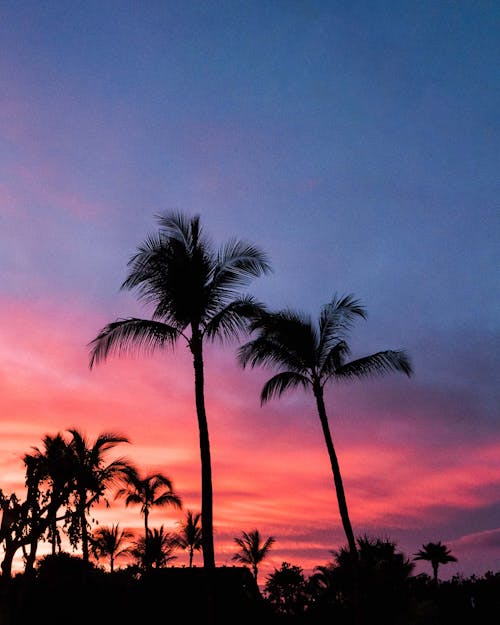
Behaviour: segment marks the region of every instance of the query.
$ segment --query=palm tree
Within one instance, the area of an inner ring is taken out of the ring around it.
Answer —
[[[175,538],[176,545],[181,549],[188,550],[189,556],[189,568],[192,568],[194,551],[199,551],[202,545],[201,538],[202,534],[200,525],[201,513],[195,513],[187,509],[185,521],[180,522],[180,531]]]
[[[348,545],[332,552],[335,560],[326,567],[317,567],[318,581],[323,582],[323,590],[335,601],[341,601],[347,607],[351,602],[356,609],[356,601],[360,599],[361,623],[383,623],[389,625],[400,621],[403,614],[407,614],[410,604],[410,588],[409,581],[414,565],[403,552],[397,550],[396,543],[386,538],[372,538],[366,535],[357,538],[358,560],[354,562]]]
[[[105,558],[109,557],[110,571],[113,574],[115,560],[119,557],[130,553],[130,546],[123,545],[134,536],[133,532],[119,529],[119,523],[110,527],[103,526],[95,529],[91,538],[92,550],[96,559]]]
[[[174,492],[172,481],[166,476],[160,473],[149,474],[142,479],[134,469],[127,474],[125,487],[119,489],[116,494],[116,498],[125,497],[125,505],[136,504],[141,506],[140,512],[144,516],[145,538],[145,544],[147,549],[147,538],[149,534],[148,522],[150,511],[152,507],[159,507],[170,505],[180,509],[182,506],[181,498]]]
[[[57,525],[58,518],[57,514],[60,507],[66,503],[70,492],[73,479],[71,455],[66,441],[60,432],[55,435],[45,435],[43,439],[43,448],[34,447],[32,454],[25,454],[23,460],[27,470],[27,486],[30,491],[30,483],[36,474],[36,478],[34,486],[36,491],[40,493],[40,483],[44,483],[48,486],[43,498],[50,502],[47,511],[49,530],[49,537],[52,547],[52,555],[56,555],[56,551],[60,546],[60,537]]]
[[[258,571],[258,566],[267,555],[275,541],[274,537],[270,536],[261,544],[261,537],[258,530],[254,530],[250,532],[242,532],[241,537],[235,537],[234,540],[241,550],[233,556],[233,560],[252,567],[255,580],[257,583]]]
[[[350,294],[341,298],[334,297],[322,310],[317,325],[306,315],[290,310],[285,310],[274,313],[264,313],[253,321],[249,329],[256,333],[256,338],[241,346],[238,355],[243,368],[248,364],[252,366],[261,365],[281,370],[266,382],[261,392],[262,405],[273,397],[279,397],[286,391],[300,386],[313,392],[330,460],[341,520],[353,558],[357,558],[357,550],[348,510],[339,464],[330,431],[324,399],[324,386],[331,380],[346,380],[384,374],[391,371],[398,371],[410,375],[412,370],[408,357],[401,351],[383,351],[351,361],[346,361],[351,352],[345,339],[356,317],[366,318],[365,309]]]
[[[129,318],[120,319],[105,326],[90,344],[90,368],[106,359],[110,353],[124,354],[133,351],[152,351],[173,346],[179,338],[185,339],[193,358],[195,385],[195,402],[198,422],[201,463],[202,503],[202,543],[204,567],[214,568],[212,471],[208,428],[204,392],[204,368],[203,347],[205,342],[233,338],[246,328],[247,319],[263,308],[251,296],[240,296],[238,290],[252,279],[270,270],[267,259],[257,247],[241,240],[231,240],[216,251],[201,229],[199,215],[189,219],[179,213],[171,213],[158,216],[159,232],[146,239],[129,261],[129,272],[121,288],[136,291],[141,302],[154,306],[152,319]]]
[[[414,560],[423,560],[428,561],[432,564],[434,582],[438,585],[438,569],[440,564],[446,564],[450,562],[456,562],[457,558],[452,555],[450,549],[439,541],[436,543],[430,542],[422,545],[422,548],[414,556]]]
[[[71,453],[74,484],[74,509],[71,517],[69,529],[70,542],[74,545],[81,541],[83,561],[89,563],[89,524],[87,520],[87,514],[93,505],[103,499],[107,489],[118,484],[125,479],[133,469],[128,461],[123,458],[118,458],[107,464],[105,459],[106,453],[120,443],[129,443],[128,439],[121,435],[113,433],[101,433],[93,443],[89,442],[83,433],[76,429],[68,430],[72,436],[69,446]]]
[[[131,553],[146,571],[153,567],[158,569],[167,566],[167,564],[178,557],[172,554],[177,545],[174,536],[164,530],[163,524],[159,529],[148,530],[148,535],[140,538],[135,544],[135,546]]]

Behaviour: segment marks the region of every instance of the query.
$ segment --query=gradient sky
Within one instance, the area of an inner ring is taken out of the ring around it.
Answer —
[[[102,326],[118,317],[150,313],[119,288],[136,245],[156,228],[155,213],[174,210],[197,215],[217,244],[235,235],[259,244],[270,257],[274,273],[251,284],[248,290],[273,307],[292,307],[316,315],[335,293],[353,293],[364,303],[370,316],[352,330],[354,357],[384,349],[407,349],[416,372],[410,380],[398,375],[328,388],[327,406],[343,474],[355,533],[392,538],[408,556],[430,541],[445,541],[459,561],[442,568],[441,577],[500,570],[499,260],[499,60],[500,4],[492,1],[336,2],[287,0],[198,2],[59,1],[3,1],[0,7],[0,488],[23,493],[22,456],[45,435],[76,426],[91,438],[108,429],[128,434],[133,444],[120,448],[145,471],[161,470],[171,477],[187,508],[199,509],[199,461],[191,363],[184,345],[165,355],[111,360],[89,372],[86,346]],[[277,539],[261,577],[286,560],[310,571],[344,543],[325,446],[311,396],[299,391],[261,407],[258,396],[267,372],[238,368],[234,345],[212,346],[206,354],[207,407],[213,455],[216,560],[230,565],[236,534],[256,528]],[[142,528],[138,510],[117,503],[97,514],[100,523]],[[152,511],[150,525],[174,527],[183,514],[168,509]],[[415,571],[432,572],[424,562]]]

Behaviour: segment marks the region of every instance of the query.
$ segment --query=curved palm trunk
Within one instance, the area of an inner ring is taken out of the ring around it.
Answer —
[[[192,568],[193,558],[194,552],[194,548],[191,546],[189,549],[189,568]]]
[[[195,376],[195,397],[199,431],[199,439],[201,459],[202,497],[201,515],[202,521],[202,546],[204,567],[208,569],[215,569],[215,563],[213,533],[213,502],[212,479],[210,447],[204,397],[204,369],[201,336],[193,329],[193,338],[191,342],[191,347]]]
[[[344,530],[348,543],[350,552],[353,562],[354,577],[353,582],[354,620],[355,625],[361,625],[365,622],[365,618],[362,613],[360,597],[360,585],[358,565],[359,559],[356,543],[349,516],[345,494],[340,469],[331,434],[325,407],[322,387],[319,385],[313,389],[316,400],[319,415],[330,459],[340,514]]]
[[[339,510],[344,530],[351,554],[357,560],[358,555],[356,545],[356,543],[349,516],[346,499],[340,469],[329,426],[324,401],[322,387],[314,388],[314,394],[316,399],[317,407],[330,460],[338,502]]]

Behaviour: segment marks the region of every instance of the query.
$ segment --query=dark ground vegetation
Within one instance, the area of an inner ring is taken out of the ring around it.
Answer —
[[[171,567],[140,574],[135,566],[109,573],[90,564],[86,565],[81,558],[64,554],[43,557],[33,576],[20,574],[9,580],[0,580],[1,598],[0,625],[84,625],[155,623],[207,623],[207,577],[204,568]],[[350,625],[355,621],[348,586],[336,582],[332,568],[324,567],[307,579],[300,568],[284,563],[274,581],[261,594],[249,569],[245,567],[220,567],[215,570],[214,594],[215,625],[313,625],[317,624]],[[436,585],[431,577],[426,575],[409,576],[403,582],[396,580],[386,571],[365,580],[363,584],[362,601],[363,625],[498,625],[500,621],[500,573],[488,573],[479,577],[456,577]]]

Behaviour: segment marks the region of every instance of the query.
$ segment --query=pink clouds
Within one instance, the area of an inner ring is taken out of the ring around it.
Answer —
[[[170,476],[187,509],[199,510],[200,490],[198,435],[193,403],[192,363],[186,348],[179,343],[174,353],[112,359],[89,372],[87,344],[104,322],[77,301],[60,305],[3,298],[0,310],[0,397],[2,418],[0,449],[4,490],[20,492],[23,486],[22,454],[41,441],[42,435],[77,427],[92,438],[102,431],[116,431],[127,435],[132,442],[116,451],[132,459],[145,472],[158,469]],[[328,458],[311,396],[298,392],[260,408],[258,395],[263,377],[261,372],[250,373],[239,368],[234,357],[236,345],[206,349],[207,407],[212,444],[217,562],[228,563],[234,551],[233,537],[253,527],[278,539],[263,572],[268,572],[285,560],[298,560],[307,570],[329,559],[330,551],[344,543]],[[473,510],[489,504],[492,488],[500,486],[500,441],[463,443],[459,453],[433,448],[431,459],[425,439],[401,436],[406,430],[395,427],[388,436],[380,419],[375,430],[369,420],[370,401],[357,402],[356,414],[345,415],[346,395],[334,404],[342,417],[333,417],[332,423],[355,532],[387,533],[385,528],[417,529],[443,520],[443,508]],[[127,509],[118,501],[109,508],[95,511],[101,525],[115,523],[140,530],[143,525],[137,510]],[[184,513],[163,509],[154,511],[152,522],[173,529]],[[466,539],[456,547],[469,548]]]

